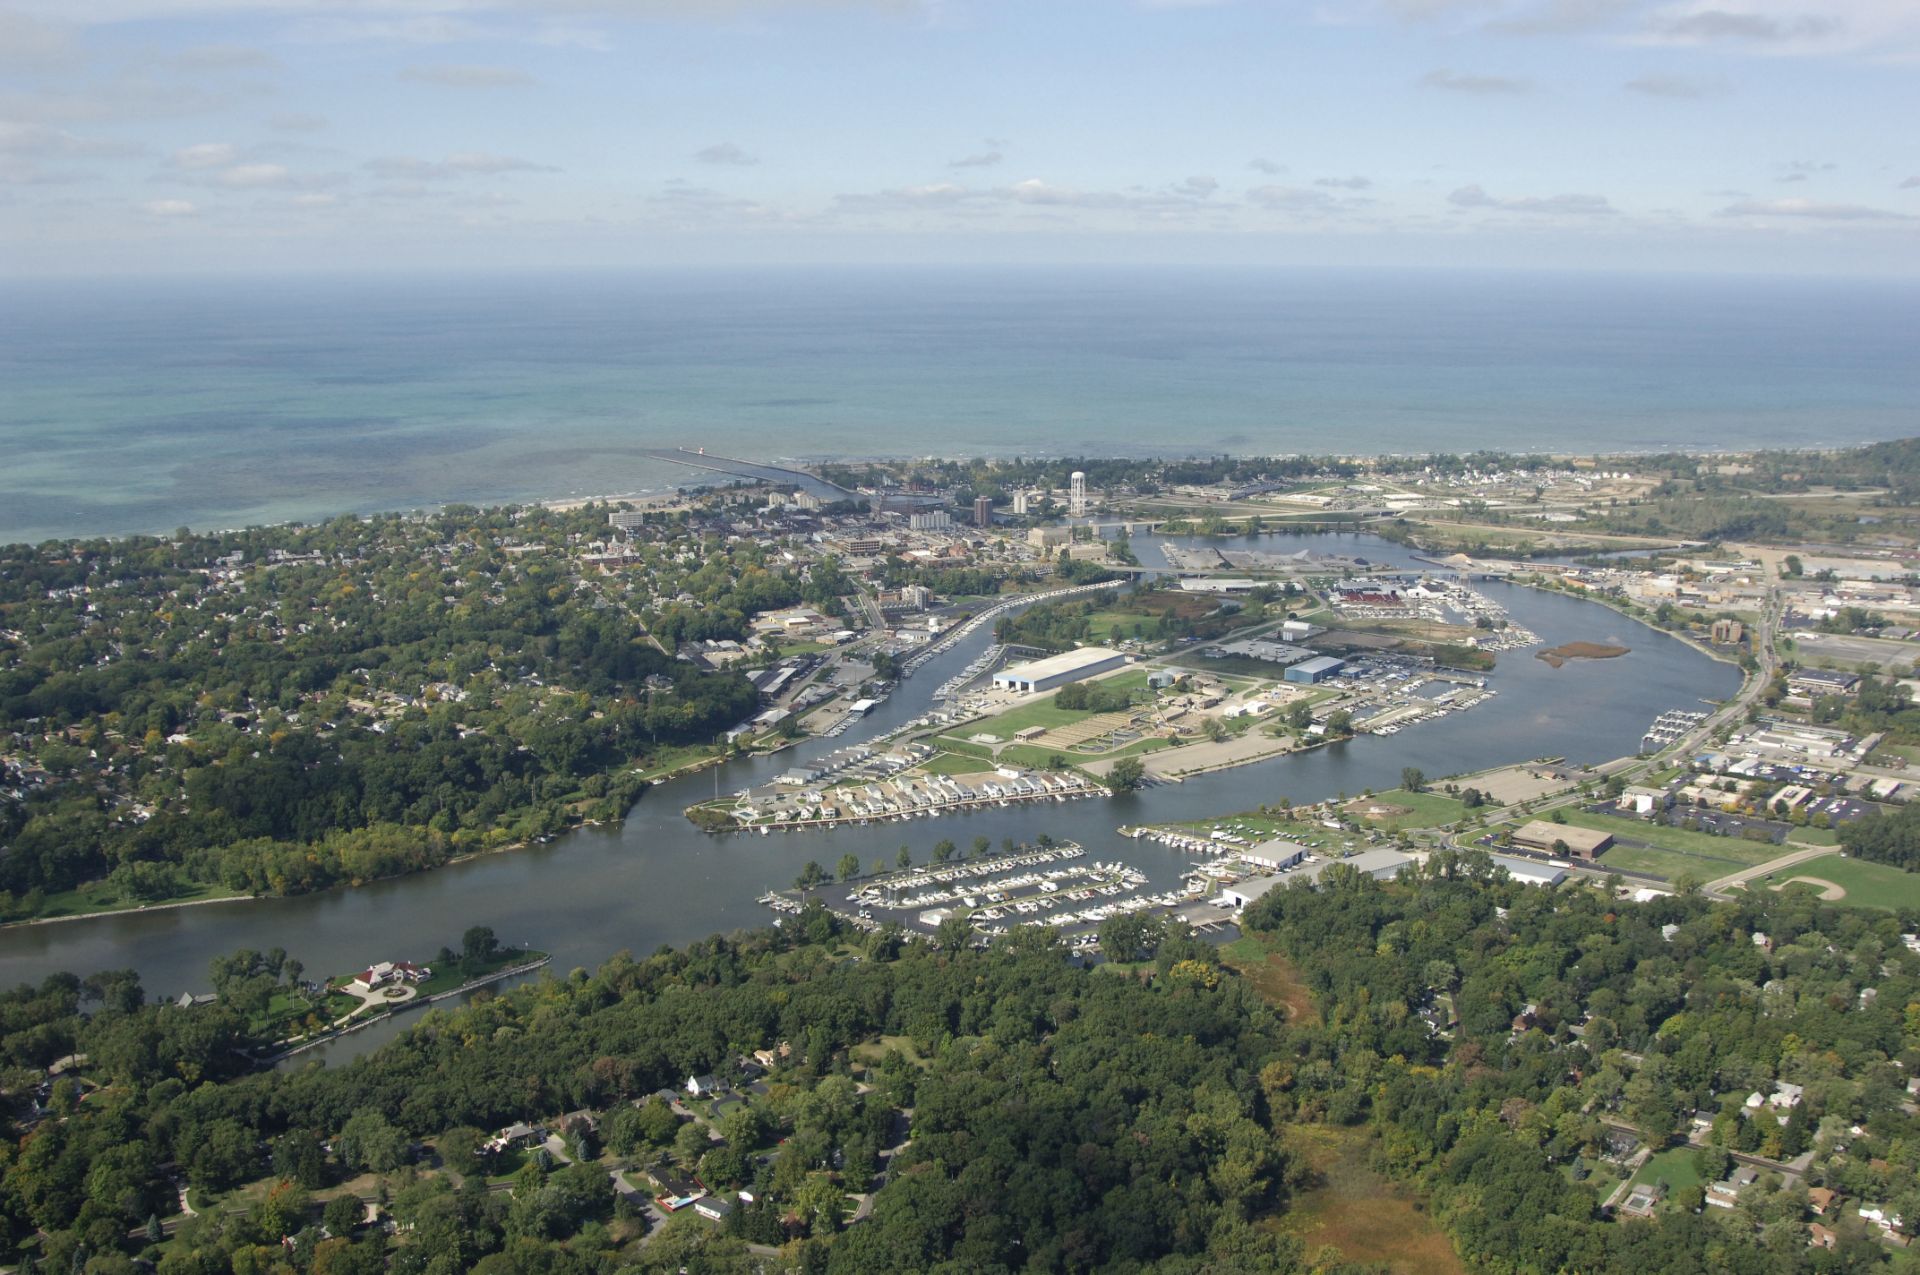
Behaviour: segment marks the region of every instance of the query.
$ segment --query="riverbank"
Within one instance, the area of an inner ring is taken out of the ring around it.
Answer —
[[[1658,632],[1671,637],[1718,662],[1738,666],[1739,661],[1684,631],[1663,628],[1644,615],[1636,614],[1614,599],[1590,592],[1570,592],[1564,589],[1550,587],[1538,578],[1525,575],[1507,576],[1508,583],[1542,592],[1594,603]]]

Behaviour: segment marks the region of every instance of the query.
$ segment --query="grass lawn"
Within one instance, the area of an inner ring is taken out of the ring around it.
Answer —
[[[1671,1207],[1671,1198],[1685,1188],[1704,1184],[1692,1161],[1697,1149],[1689,1146],[1679,1146],[1657,1153],[1650,1157],[1633,1179],[1635,1184],[1650,1184],[1663,1181],[1668,1187],[1668,1200],[1661,1207]]]
[[[130,901],[103,882],[92,882],[68,890],[47,895],[44,905],[37,916],[43,918],[73,916],[96,912],[137,910],[146,907],[245,897],[244,892],[231,890],[216,884],[192,884],[180,894],[163,900]]]
[[[681,767],[724,754],[725,748],[710,744],[697,744],[662,749],[648,756],[640,769],[640,774],[647,779],[659,778]]]
[[[1433,827],[1454,822],[1464,817],[1466,808],[1458,799],[1430,792],[1411,793],[1401,789],[1395,789],[1361,801],[1355,809],[1364,809],[1366,804],[1380,804],[1406,808],[1408,813],[1377,819],[1365,819],[1368,826],[1390,832],[1411,828]]]
[[[1738,837],[1724,837],[1631,819],[1572,810],[1565,812],[1568,825],[1612,833],[1615,837],[1644,842],[1653,847],[1698,859],[1697,870],[1728,862],[1735,867],[1756,865],[1786,853],[1782,848],[1771,843],[1751,841]],[[1606,850],[1601,857],[1602,865],[1613,862],[1619,848]]]
[[[1809,846],[1837,846],[1839,842],[1838,833],[1835,829],[1806,827],[1793,829],[1788,835],[1788,842]]]
[[[856,1059],[876,1065],[883,1061],[889,1052],[897,1050],[909,1064],[924,1069],[932,1066],[932,1060],[922,1055],[910,1037],[902,1035],[882,1035],[877,1040],[865,1042],[853,1047],[850,1053]]]
[[[1920,875],[1889,866],[1836,854],[1806,861],[1781,871],[1773,881],[1754,882],[1755,889],[1780,884],[1795,877],[1806,877],[1831,882],[1846,891],[1847,898],[1835,901],[1844,905],[1889,911],[1905,908],[1920,908]]]
[[[921,773],[939,775],[962,775],[990,773],[995,769],[991,761],[977,757],[948,752],[942,752],[915,767]]]

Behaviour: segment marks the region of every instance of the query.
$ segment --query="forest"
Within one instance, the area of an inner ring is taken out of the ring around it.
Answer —
[[[1542,890],[1513,883],[1482,854],[1442,852],[1392,883],[1333,867],[1314,888],[1277,889],[1248,909],[1249,940],[1292,964],[1317,1012],[1292,1018],[1181,927],[1142,922],[1101,937],[1127,951],[1124,972],[1078,966],[1050,929],[1029,929],[982,950],[952,926],[930,943],[849,931],[816,906],[783,926],[612,961],[422,1017],[401,1039],[348,1065],[251,1074],[235,1062],[245,1028],[232,1008],[148,1004],[132,971],[59,977],[0,996],[0,1052],[13,1127],[0,1150],[0,1239],[31,1269],[211,1271],[747,1271],[760,1267],[828,1272],[1337,1272],[1347,1268],[1272,1226],[1313,1182],[1295,1135],[1317,1125],[1366,1131],[1374,1170],[1418,1193],[1472,1271],[1819,1272],[1884,1268],[1890,1251],[1851,1218],[1832,1249],[1808,1245],[1810,1185],[1920,1214],[1920,1139],[1905,1087],[1920,1052],[1920,963],[1895,916],[1833,908],[1806,894],[1625,903],[1601,889]],[[1763,1172],[1734,1208],[1703,1207],[1693,1185],[1652,1219],[1610,1219],[1583,1173],[1621,1128],[1658,1150],[1695,1135],[1703,1161],[1739,1154],[1762,1166],[1807,1157],[1797,1175]],[[610,1185],[630,1165],[752,1195],[723,1222],[660,1216]],[[556,1131],[548,1147],[510,1163],[494,1158],[486,1133],[518,1120]],[[707,1072],[735,1079],[744,1105],[687,1110],[681,1082]],[[1805,1095],[1791,1119],[1755,1117],[1744,1096],[1790,1081]],[[744,1055],[791,1046],[753,1087]],[[183,1187],[203,1202],[199,1217],[177,1214]]]

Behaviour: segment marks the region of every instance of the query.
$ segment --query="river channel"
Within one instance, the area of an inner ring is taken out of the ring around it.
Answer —
[[[1737,669],[1598,604],[1497,582],[1476,585],[1550,646],[1580,639],[1631,647],[1626,657],[1550,666],[1527,651],[1503,653],[1489,683],[1499,694],[1477,707],[1386,736],[1372,736],[1103,800],[1012,806],[963,815],[817,831],[716,837],[694,830],[681,811],[697,799],[758,784],[800,761],[891,730],[927,709],[933,690],[973,659],[992,638],[986,627],[922,668],[857,727],[836,739],[812,740],[771,758],[745,759],[654,787],[618,828],[583,828],[542,846],[476,858],[435,871],[323,894],[131,913],[0,930],[0,986],[57,972],[134,967],[151,995],[206,990],[210,958],[236,949],[282,947],[316,973],[347,971],[380,959],[427,958],[475,924],[490,925],[501,940],[552,952],[554,973],[595,965],[622,948],[640,954],[717,932],[765,924],[772,915],[753,900],[769,887],[786,887],[809,858],[828,866],[850,851],[867,864],[908,845],[922,862],[940,838],[1030,839],[1043,832],[1081,842],[1093,858],[1131,862],[1164,887],[1177,882],[1189,858],[1156,843],[1117,836],[1120,825],[1191,819],[1232,812],[1288,797],[1297,802],[1396,786],[1402,767],[1416,766],[1434,778],[1547,755],[1591,764],[1634,752],[1657,714],[1731,696],[1740,684]],[[1378,565],[1418,566],[1406,551],[1374,537],[1312,534],[1241,542],[1274,553],[1307,549],[1366,558]],[[405,1014],[306,1056],[340,1061],[378,1045],[415,1020]],[[1163,565],[1159,542],[1140,535],[1133,547],[1147,565]]]

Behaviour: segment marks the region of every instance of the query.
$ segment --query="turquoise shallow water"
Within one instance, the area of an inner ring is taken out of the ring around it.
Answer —
[[[641,449],[685,444],[757,459],[838,455],[1393,452],[1487,448],[1572,451],[1837,445],[1920,433],[1920,288],[1859,282],[1442,273],[1156,271],[917,271],[712,272],[475,279],[312,279],[235,282],[11,284],[0,301],[0,541],[320,517],[337,512],[654,489],[688,474],[642,457]]]

